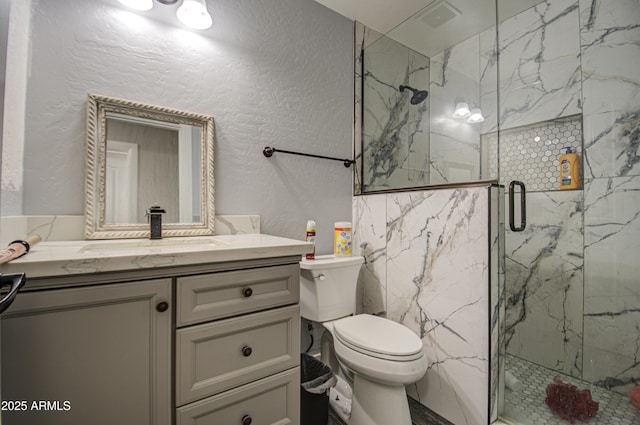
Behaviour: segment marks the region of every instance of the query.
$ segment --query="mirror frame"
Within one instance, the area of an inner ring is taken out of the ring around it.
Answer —
[[[163,223],[162,237],[213,235],[215,218],[214,199],[214,121],[212,116],[198,114],[121,99],[92,94],[88,94],[87,111],[86,165],[85,188],[85,239],[149,238],[150,234],[149,224],[113,223],[105,223],[106,163],[106,125],[108,112],[173,123],[197,126],[201,128],[200,171],[200,211],[201,221],[192,223]]]

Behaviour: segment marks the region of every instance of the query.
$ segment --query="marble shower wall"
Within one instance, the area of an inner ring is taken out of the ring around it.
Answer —
[[[584,378],[612,387],[622,392],[630,388],[633,381],[640,382],[640,365],[638,361],[640,342],[640,295],[638,254],[640,248],[640,125],[640,6],[638,0],[580,0],[583,106],[585,139],[584,240],[585,283],[584,316]]]
[[[531,124],[555,118],[581,113],[581,90],[579,17],[577,0],[545,0],[536,6],[500,23],[499,29],[500,107],[500,128],[504,129]]]
[[[489,322],[490,312],[497,308],[497,297],[492,298],[489,290],[492,267],[497,267],[497,235],[488,232],[491,222],[498,220],[496,204],[501,196],[491,192],[497,188],[478,187],[474,188],[446,189],[360,196],[354,198],[354,239],[356,250],[367,259],[359,281],[361,311],[368,313],[386,312],[387,317],[412,329],[423,341],[429,361],[429,368],[424,378],[408,388],[408,393],[425,406],[456,424],[486,424],[491,413],[486,410],[495,396],[495,382],[490,377],[490,361],[497,361],[497,325]]]
[[[637,284],[640,223],[640,150],[640,26],[640,5],[637,0],[606,1],[600,0],[548,0],[500,24],[501,128],[507,129],[582,113],[583,137],[583,189],[575,191],[530,193],[527,197],[529,226],[526,232],[517,234],[507,231],[506,240],[507,294],[506,335],[507,351],[542,365],[624,392],[633,381],[640,381],[640,367],[637,360],[640,343],[640,289]]]
[[[456,102],[464,100],[471,105],[480,106],[479,98],[480,70],[478,64],[478,59],[480,52],[480,36],[476,35],[439,53],[431,58],[431,78],[430,87],[432,108],[430,178],[431,184],[474,181],[479,179],[480,169],[480,124],[467,123],[465,119],[456,119],[452,117]]]
[[[420,90],[428,90],[430,59],[385,36],[380,36],[358,24],[356,28],[357,38],[356,42],[361,48],[356,70],[359,74],[356,83],[360,90],[359,98],[366,98],[365,106],[359,111],[362,121],[361,135],[363,148],[361,152],[365,165],[362,177],[363,189],[368,191],[395,188],[423,186],[429,184],[429,99],[415,106],[409,102],[413,94],[410,90],[398,91],[401,84]]]
[[[500,129],[507,130],[576,115],[582,117],[583,189],[571,191],[546,191],[528,194],[528,231],[516,235],[506,230],[505,254],[485,248],[468,254],[477,260],[490,251],[491,265],[506,257],[506,294],[492,284],[490,311],[507,308],[507,315],[491,315],[489,349],[469,357],[477,343],[451,324],[468,312],[473,296],[461,301],[455,283],[444,289],[436,283],[453,271],[475,273],[471,264],[456,264],[460,251],[453,249],[447,255],[435,240],[452,228],[441,218],[449,213],[452,225],[458,216],[476,217],[475,203],[458,191],[457,203],[449,200],[454,189],[354,197],[355,237],[366,259],[359,287],[360,311],[371,313],[386,312],[388,317],[406,324],[422,337],[434,356],[427,377],[409,390],[410,394],[426,406],[455,423],[476,423],[473,417],[481,411],[494,417],[498,401],[494,393],[497,365],[496,346],[506,346],[508,351],[533,362],[625,392],[633,382],[640,382],[640,367],[637,360],[640,343],[640,298],[638,253],[640,249],[640,88],[640,5],[637,0],[548,0],[500,24],[500,63],[491,52],[492,39],[490,31],[480,34],[480,101],[483,111],[497,111],[476,130],[483,135]],[[460,79],[459,83],[473,85],[470,77],[453,73],[457,46],[430,59],[430,100],[444,99],[455,86],[441,83]],[[441,137],[457,145],[456,138],[437,117],[445,117],[444,103],[431,103],[431,183],[445,181],[437,146]],[[359,140],[360,85],[356,83],[355,140]],[[360,27],[362,37],[355,36],[363,46],[381,36]],[[483,374],[484,389],[470,396],[466,387],[478,389]],[[500,66],[500,103],[498,107],[496,74]],[[479,354],[493,366],[478,368]],[[468,40],[460,45],[472,50],[474,41]],[[501,276],[500,270],[490,273],[492,281]],[[495,330],[503,325],[507,331],[497,335]],[[488,159],[482,145],[481,162]],[[487,395],[492,412],[486,413]],[[431,258],[433,268],[424,269]],[[489,216],[492,222],[505,218]],[[480,413],[478,424],[487,418]],[[357,142],[356,157],[361,158]],[[486,314],[477,320],[489,320]],[[481,189],[458,189],[463,192]]]
[[[356,22],[355,29],[356,56],[355,69],[355,117],[354,126],[355,156],[362,173],[356,178],[356,193],[450,183],[495,179],[497,175],[487,173],[488,168],[481,169],[481,162],[488,152],[482,152],[480,135],[489,131],[496,131],[498,118],[497,101],[497,50],[494,26],[448,48],[430,58],[417,53],[390,38]],[[469,123],[466,118],[452,117],[456,104],[461,101],[467,102],[471,108],[481,108],[485,121],[480,123]],[[401,83],[430,92],[427,100],[419,105],[409,105],[407,95],[399,96],[398,88]]]
[[[549,368],[580,377],[582,368],[583,266],[583,246],[582,191],[557,191],[531,193],[527,194],[527,226],[524,232],[518,233],[507,230],[505,240],[507,254],[505,261],[507,283],[506,337],[507,352]]]

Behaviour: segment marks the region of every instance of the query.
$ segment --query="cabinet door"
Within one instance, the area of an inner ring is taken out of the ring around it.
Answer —
[[[25,411],[2,411],[2,422],[7,425],[35,424],[60,425],[94,425],[133,424],[167,425],[171,423],[171,305],[157,305],[171,300],[171,279],[159,280],[24,293],[19,294],[12,307],[1,319],[2,401],[27,402],[11,405],[24,407]]]

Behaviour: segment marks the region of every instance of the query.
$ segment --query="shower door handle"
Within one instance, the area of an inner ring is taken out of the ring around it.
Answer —
[[[521,232],[525,229],[526,225],[526,189],[524,183],[519,181],[511,181],[509,185],[509,223],[510,229],[514,232]],[[514,206],[515,190],[515,186],[520,186],[520,226],[516,227],[514,222],[515,222],[515,210]]]

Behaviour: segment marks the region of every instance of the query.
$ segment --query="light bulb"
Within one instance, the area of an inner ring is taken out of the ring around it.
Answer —
[[[455,118],[464,118],[468,117],[471,113],[468,105],[467,102],[460,102],[456,104],[456,106],[454,112],[452,116]]]
[[[137,10],[144,11],[152,9],[153,5],[153,0],[118,0],[120,3],[130,8]]]
[[[472,123],[479,123],[484,121],[485,119],[480,109],[479,108],[475,108],[470,111],[470,115],[467,119],[467,122]]]
[[[184,0],[183,4],[178,8],[176,15],[181,22],[190,27],[197,29],[206,29],[211,27],[213,22],[211,16],[208,12],[206,7],[205,0]]]

